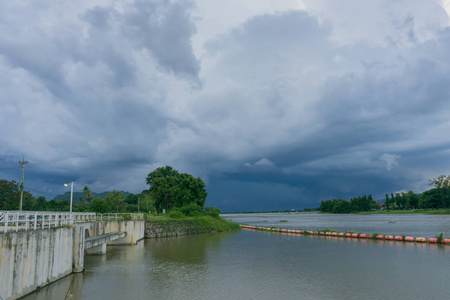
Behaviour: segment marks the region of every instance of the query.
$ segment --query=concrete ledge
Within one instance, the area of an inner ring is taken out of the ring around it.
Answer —
[[[87,249],[105,244],[105,246],[107,242],[115,240],[127,236],[127,232],[112,232],[114,233],[110,233],[99,236],[93,237],[85,240],[85,243],[84,248]]]

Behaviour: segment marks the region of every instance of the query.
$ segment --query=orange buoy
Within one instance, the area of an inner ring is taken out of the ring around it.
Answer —
[[[357,238],[358,237],[358,233],[354,233],[350,236],[353,238]]]
[[[405,241],[412,242],[416,241],[415,240],[414,237],[405,237]]]
[[[416,240],[416,242],[425,243],[426,242],[426,238],[422,237],[417,237]]]
[[[343,232],[337,234],[339,235],[337,236],[341,237],[345,236],[345,233],[341,233]]]
[[[384,239],[384,235],[378,235],[377,234],[376,239]]]
[[[367,234],[361,234],[360,233],[359,238],[367,238]]]
[[[443,239],[442,242],[443,243],[447,244],[450,243],[450,239]]]
[[[333,231],[332,236],[338,236],[338,233],[336,232],[334,232]]]
[[[430,243],[437,243],[438,241],[438,239],[436,238],[429,238],[428,241]]]
[[[385,240],[394,240],[394,236],[390,235],[386,235],[385,238]]]
[[[345,236],[347,237],[351,237],[353,235],[350,233],[346,233]]]
[[[403,241],[403,236],[395,236],[395,240],[399,241]]]

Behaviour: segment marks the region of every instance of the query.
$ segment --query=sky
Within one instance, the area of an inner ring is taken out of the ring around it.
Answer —
[[[428,180],[450,171],[450,0],[341,0],[220,0],[82,0],[78,1],[48,0],[0,1],[0,179],[21,181],[19,162],[25,156],[25,190],[48,199],[68,191],[62,184],[73,181],[75,191],[81,191],[85,184],[94,192],[121,190],[136,193],[148,188],[144,179],[152,170],[167,165],[205,180],[208,192],[207,206],[216,206],[225,212],[299,209],[319,206],[322,200],[372,194],[375,199],[384,199],[385,194],[412,190],[417,193],[429,189]]]

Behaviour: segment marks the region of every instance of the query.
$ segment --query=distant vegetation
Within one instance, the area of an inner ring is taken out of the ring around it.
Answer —
[[[150,212],[160,212],[164,210],[179,217],[189,216],[193,217],[202,215],[219,216],[220,210],[213,207],[204,207],[206,202],[206,186],[200,178],[194,178],[191,174],[181,173],[168,166],[157,169],[149,173],[146,179],[149,189],[136,194],[115,190],[98,194],[91,191],[88,186],[84,186],[83,192],[73,192],[73,212],[121,213]],[[21,209],[31,211],[70,211],[70,192],[60,195],[49,201],[43,196],[35,197],[30,193],[24,190],[23,205]],[[0,179],[0,210],[19,210],[20,202],[20,186],[17,182]]]
[[[321,202],[320,212],[329,213],[343,213],[366,212],[374,210],[380,210],[382,206],[383,206],[383,212],[388,213],[392,211],[397,213],[408,210],[419,210],[421,212],[432,209],[434,210],[441,209],[437,212],[445,213],[449,213],[448,209],[450,209],[450,176],[442,175],[429,181],[429,184],[435,187],[431,189],[419,194],[410,191],[406,193],[386,194],[384,205],[380,204],[373,200],[371,195],[367,196],[366,195],[354,198],[349,201],[341,199],[326,200]]]

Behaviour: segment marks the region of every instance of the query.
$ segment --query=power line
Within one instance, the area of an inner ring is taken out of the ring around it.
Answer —
[[[16,167],[9,167],[5,168],[0,168],[0,170],[5,170],[16,169]]]

